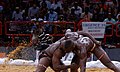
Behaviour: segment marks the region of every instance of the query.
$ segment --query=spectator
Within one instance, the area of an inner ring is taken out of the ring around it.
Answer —
[[[45,18],[43,17],[47,14],[48,10],[46,2],[43,2],[40,7],[38,15],[43,19]]]
[[[86,18],[87,20],[91,20],[93,16],[92,12],[91,14],[88,7],[86,7],[84,12],[81,14],[81,18],[84,19]]]
[[[0,14],[3,10],[3,6],[0,5]]]
[[[74,5],[71,9],[72,10],[73,9],[75,15],[77,19],[77,21],[78,21],[82,13],[82,9],[78,4],[78,2],[75,2]],[[73,11],[71,11],[71,12],[72,12]]]
[[[63,7],[63,9],[62,13],[64,17],[64,20],[67,21],[68,21],[69,11],[70,10],[66,7]]]
[[[93,13],[92,21],[96,21],[95,22],[99,21],[99,18],[98,11],[94,9],[93,12]]]
[[[45,15],[44,20],[44,21],[48,21],[52,22],[53,21],[57,21],[58,19],[58,15],[53,9],[49,9],[51,10]],[[46,32],[47,30],[47,33],[53,33],[53,24],[46,24],[45,27]]]
[[[3,19],[3,6],[0,5],[0,21],[4,20]]]
[[[30,20],[39,21],[40,21],[40,22],[44,20],[37,14],[36,14],[34,18]]]
[[[24,12],[21,12],[19,7],[16,7],[15,10],[12,15],[12,20],[17,20],[15,21],[22,20],[23,20],[23,15],[22,17],[23,13]]]
[[[76,16],[75,11],[74,9],[71,9],[71,12],[68,16],[68,21],[69,21],[73,22],[78,20]]]
[[[39,4],[41,8],[42,4],[44,4],[44,2],[49,10],[51,8],[51,4],[50,0],[42,0],[42,2],[41,0]]]
[[[106,11],[106,17],[108,17],[108,14],[111,13],[111,16],[114,17],[114,9],[111,8],[113,7],[108,7]]]
[[[110,22],[114,24],[116,23],[115,19],[113,18],[112,17],[112,13],[108,13],[107,19],[106,17],[104,20],[104,22]],[[108,24],[107,26],[109,26]]]
[[[35,20],[35,25],[33,26],[31,31],[33,35],[32,40],[33,45],[34,44],[36,51],[36,59],[38,62],[38,57],[40,52],[41,52],[45,49],[52,43],[53,37],[48,34],[45,33],[44,27],[40,24],[43,20],[39,21],[37,21],[34,19],[32,20]]]
[[[116,17],[118,23],[119,21],[120,23],[119,15],[120,17],[120,12],[119,12]]]
[[[115,24],[116,22],[114,18],[113,19],[111,13],[108,13],[108,17],[106,19],[105,18],[103,22],[109,22],[113,24],[114,24],[114,27],[115,27]],[[111,24],[106,24],[105,33],[110,35],[112,30]],[[108,39],[113,41],[112,42],[108,41],[109,42],[111,43],[109,44],[114,44],[115,43],[115,31],[116,33],[115,29],[115,28],[114,29],[113,32],[114,30],[113,35],[111,38],[112,39]]]
[[[117,16],[117,23],[120,23],[120,12]],[[120,34],[120,24],[119,24],[116,26],[118,30],[117,33],[118,34]],[[116,41],[115,42],[119,44],[120,42],[120,38],[118,37],[116,37]]]
[[[98,18],[101,23],[105,18],[105,13],[104,8],[100,8],[100,13],[99,11]]]
[[[113,17],[112,19],[112,14],[110,13],[109,12],[107,18],[105,18],[103,22],[109,22],[115,25],[116,21]],[[110,29],[111,31],[111,24],[107,24],[106,27],[106,29]],[[108,34],[109,34],[109,30],[106,30]]]
[[[38,6],[34,3],[32,7],[30,7],[28,11],[28,15],[29,19],[30,19],[34,18],[37,13],[38,15],[39,9],[39,7],[36,7]]]
[[[47,21],[57,21],[58,17],[57,13],[53,10],[55,9],[50,9],[46,15],[44,16],[44,20]]]
[[[60,0],[56,1],[58,0],[54,0],[54,2],[53,0],[50,8],[54,9],[55,11],[59,6],[60,10],[63,9],[62,6],[62,2]]]

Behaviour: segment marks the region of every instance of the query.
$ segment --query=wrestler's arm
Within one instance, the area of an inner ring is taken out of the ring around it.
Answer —
[[[60,64],[63,53],[62,51],[58,49],[58,50],[54,52],[52,59],[53,69],[57,71],[66,70],[64,69],[72,68],[76,66],[75,64],[67,65],[61,64],[61,62]]]
[[[76,32],[80,35],[84,35],[89,37],[95,44],[100,45],[101,43],[94,38],[93,37],[93,36],[88,33],[81,31]]]
[[[80,72],[85,72],[86,68],[87,56],[87,52],[86,48],[82,47],[81,46],[80,58]]]
[[[65,37],[63,37],[57,41],[55,42],[59,42],[65,40]]]
[[[86,48],[83,47],[83,48],[78,46],[76,47],[76,50],[73,51],[77,55],[75,58],[76,58],[74,61],[79,61],[79,62],[75,62],[76,63],[79,64],[80,67],[80,72],[85,72],[86,69],[86,61],[87,61],[87,51],[86,51]],[[77,50],[77,49],[79,49]],[[81,62],[79,63],[79,62]],[[77,60],[76,60],[77,59]],[[74,62],[73,63],[74,63]],[[73,69],[72,69],[73,70]]]
[[[52,59],[53,69],[57,71],[60,71],[68,68],[69,66],[62,65],[60,64],[62,56],[62,51],[59,49],[57,49],[54,53]]]
[[[80,72],[85,72],[86,70],[86,66],[87,56],[83,57],[85,58],[80,59]]]
[[[114,70],[116,72],[120,72],[120,70],[112,63],[110,59],[106,53],[102,48],[103,47],[99,46],[93,50],[93,53],[104,65],[112,70]]]

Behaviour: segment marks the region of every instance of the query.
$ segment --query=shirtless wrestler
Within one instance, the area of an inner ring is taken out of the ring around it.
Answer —
[[[79,65],[80,65],[80,70],[81,68],[80,72],[85,72],[86,68],[86,65],[87,59],[90,53],[93,53],[104,65],[115,72],[120,72],[120,70],[112,63],[110,59],[106,53],[102,48],[101,46],[95,44],[90,38],[86,37],[83,37],[79,38],[79,39],[75,41],[77,45],[76,49],[77,48],[79,48],[76,53],[74,51],[74,53],[78,55],[75,55],[72,62],[75,62],[75,64],[78,64],[78,62],[80,62]],[[72,72],[78,72],[77,69],[72,68],[71,71]]]
[[[36,72],[45,72],[48,66],[49,66],[56,72],[62,72],[60,71],[64,72],[68,72],[66,70],[69,68],[76,68],[77,65],[74,64],[68,65],[67,66],[62,63],[61,59],[65,54],[70,52],[77,49],[75,49],[75,44],[73,40],[67,39],[69,40],[64,40],[60,42],[57,42],[53,44],[43,51],[40,56],[39,62],[37,66]]]
[[[78,52],[73,52],[76,54],[72,60],[72,63],[76,64],[80,64],[81,71],[79,72],[85,72],[86,66],[86,62],[88,57],[90,53],[93,53],[105,66],[116,72],[120,72],[120,71],[111,61],[106,53],[102,48],[100,44],[100,42],[99,42],[92,37],[92,36],[87,33],[79,31],[77,32],[70,32],[70,31],[64,35],[66,36],[60,40],[69,39],[71,39],[75,41],[75,44],[77,44],[76,49],[78,50],[74,50]],[[71,68],[71,72],[78,72],[77,69],[73,68]]]

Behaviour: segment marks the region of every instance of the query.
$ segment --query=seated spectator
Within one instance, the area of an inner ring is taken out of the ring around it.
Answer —
[[[46,4],[48,9],[50,9],[51,8],[51,4],[50,0],[41,0],[43,1],[39,1],[41,2],[39,3],[41,8],[42,4],[46,3],[44,4]]]
[[[91,20],[93,16],[92,12],[91,14],[88,7],[86,7],[85,10],[81,15],[81,17],[82,19],[87,18],[87,20]]]
[[[16,7],[14,12],[13,10],[12,19],[13,20],[17,20],[15,21],[22,20],[23,20],[23,15],[22,17],[23,13],[24,12],[21,12],[19,7],[17,7]]]
[[[95,10],[93,10],[93,14],[92,21],[96,22],[99,21],[99,16],[97,11]]]
[[[66,7],[63,7],[63,9],[62,13],[64,17],[64,20],[67,21],[68,21],[69,11],[70,10]]]
[[[78,21],[80,17],[82,12],[82,8],[78,5],[78,2],[75,2],[73,7],[71,7],[71,11],[73,8],[74,12],[75,16],[76,16],[77,20]]]
[[[28,15],[29,19],[30,19],[34,18],[37,13],[38,15],[39,10],[39,6],[38,8],[37,6],[34,2],[33,6],[28,9]]]
[[[44,17],[48,11],[47,5],[46,2],[43,2],[40,7],[38,15],[43,19],[44,19]]]
[[[60,10],[63,9],[62,6],[62,2],[59,0],[54,0],[54,2],[53,0],[50,8],[54,9],[55,11],[59,6]]]
[[[30,20],[39,21],[40,21],[40,22],[44,20],[40,17],[39,16],[37,13],[34,18]]]
[[[72,10],[71,8],[71,12],[68,16],[68,21],[75,22],[73,21],[77,21],[77,19],[76,15],[73,8]]]
[[[107,18],[104,19],[104,22],[110,22],[114,24],[116,23],[115,19],[113,17],[112,19],[112,14],[110,13],[109,12]],[[109,24],[106,25],[109,26]]]
[[[50,9],[46,15],[44,17],[44,21],[48,21],[52,22],[53,21],[57,21],[58,19],[58,14],[52,9]],[[46,24],[45,27],[45,31],[46,29],[47,33],[52,33],[53,29],[53,24]]]
[[[105,13],[104,8],[100,8],[100,10],[98,16],[99,21],[102,22],[105,18]]]
[[[57,21],[58,17],[57,13],[53,10],[55,9],[50,9],[46,15],[44,16],[44,20],[47,21]]]
[[[114,18],[112,18],[112,14],[111,13],[108,13],[108,17],[104,19],[104,21],[103,22],[109,22],[111,23],[114,24],[114,27],[115,27],[116,20]],[[105,33],[109,35],[112,34],[111,32],[112,32],[112,27],[111,27],[111,24],[106,24]],[[115,33],[116,31],[115,31],[115,28],[114,28],[113,36],[111,37],[111,39],[109,39],[110,41],[107,41],[110,42],[110,44],[112,44],[115,43],[115,39],[116,37],[115,37]],[[112,42],[111,42],[112,41]]]

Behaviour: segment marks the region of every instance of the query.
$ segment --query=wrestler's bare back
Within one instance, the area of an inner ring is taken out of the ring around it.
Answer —
[[[50,57],[52,57],[55,51],[60,47],[61,43],[59,41],[57,42],[56,42],[51,45],[45,50]]]

